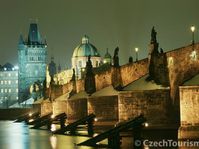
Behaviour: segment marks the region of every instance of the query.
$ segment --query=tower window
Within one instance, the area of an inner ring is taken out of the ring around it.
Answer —
[[[38,73],[38,70],[35,70],[35,74],[37,77]]]
[[[34,57],[30,57],[29,59],[30,61],[34,61]]]
[[[11,89],[9,89],[8,92],[11,93]]]

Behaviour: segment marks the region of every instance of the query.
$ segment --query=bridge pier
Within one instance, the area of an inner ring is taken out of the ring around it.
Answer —
[[[103,140],[107,138],[108,140],[108,147],[114,149],[120,149],[120,133],[121,131],[125,131],[131,128],[132,129],[135,131],[134,134],[134,139],[139,139],[141,142],[141,131],[142,125],[146,120],[143,115],[140,115],[133,119],[128,121],[123,124],[115,126],[114,128],[110,129],[109,130],[98,135],[88,140],[78,144],[79,146],[83,145],[90,146],[98,146],[98,143]],[[140,145],[139,148],[141,148],[142,143],[138,144]],[[136,146],[135,144],[136,148],[137,149],[137,145]]]
[[[60,125],[61,129],[65,127],[65,119],[66,118],[62,117],[60,119]]]
[[[76,133],[76,127],[72,128],[71,127],[70,134],[75,135]]]
[[[120,143],[121,145],[120,140],[120,134],[121,133],[117,132],[113,135],[108,137],[108,147],[110,147],[112,149],[120,149]]]
[[[143,141],[141,135],[142,130],[143,126],[141,125],[139,126],[138,126],[134,128],[133,129],[133,141],[134,149],[141,149],[143,146]]]
[[[87,126],[88,124],[87,128],[88,134],[89,136],[93,136],[94,133],[93,126],[94,119],[89,119],[87,122]]]
[[[52,122],[50,120],[47,124],[47,129],[50,130],[51,130],[51,126]]]
[[[63,134],[68,131],[69,133],[70,131],[70,134],[74,135],[76,134],[76,130],[79,125],[83,125],[87,124],[87,127],[88,133],[91,137],[94,134],[93,125],[94,120],[95,116],[94,114],[91,114],[78,120],[66,126],[64,125],[65,121],[66,120],[60,120],[60,123],[62,123],[61,126],[62,127],[54,132],[56,134]]]

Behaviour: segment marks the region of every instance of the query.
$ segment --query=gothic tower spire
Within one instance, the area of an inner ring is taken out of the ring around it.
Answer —
[[[28,41],[29,44],[36,44],[34,43],[38,44],[41,44],[42,42],[41,37],[39,32],[38,27],[36,23],[31,23],[29,28]]]

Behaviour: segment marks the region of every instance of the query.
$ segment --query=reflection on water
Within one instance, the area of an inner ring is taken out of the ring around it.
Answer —
[[[90,147],[80,147],[75,145],[77,144],[88,139],[87,137],[75,137],[60,135],[53,135],[49,132],[44,130],[39,130],[31,129],[26,125],[22,123],[14,123],[10,121],[0,121],[0,149],[94,149]]]
[[[53,134],[50,138],[50,142],[53,149],[56,149],[57,145],[57,137],[54,135]]]
[[[29,126],[26,125],[22,123],[14,123],[10,121],[0,121],[0,149],[97,149],[95,148],[82,146],[78,146],[75,144],[77,144],[84,141],[88,139],[88,137],[57,135],[53,135],[49,132],[45,130],[41,130],[29,129]],[[153,141],[160,141],[164,139],[167,140],[178,140],[178,131],[176,130],[144,130],[143,135],[143,139],[147,139]],[[133,147],[133,139],[131,135],[130,134],[132,133],[122,133],[122,140],[121,149],[132,149]],[[154,148],[157,149],[161,147],[154,147],[145,146],[144,149],[152,149]],[[188,147],[179,147],[179,149],[191,149]],[[107,143],[106,139],[103,143]],[[178,148],[176,147],[168,147],[171,148]],[[160,148],[162,149],[167,147],[162,147]],[[199,147],[193,147],[194,149]]]

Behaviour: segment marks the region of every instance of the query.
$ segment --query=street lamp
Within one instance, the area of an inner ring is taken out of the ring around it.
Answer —
[[[138,61],[138,53],[139,49],[137,48],[135,48],[136,56],[136,61]]]
[[[192,33],[192,45],[194,45],[195,41],[194,43],[194,38],[195,26],[192,25],[190,28]]]

